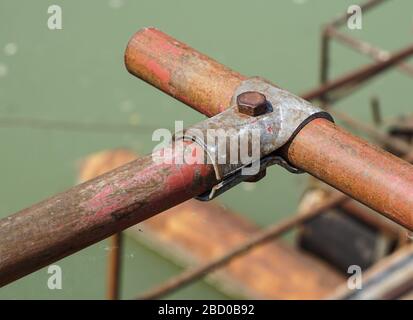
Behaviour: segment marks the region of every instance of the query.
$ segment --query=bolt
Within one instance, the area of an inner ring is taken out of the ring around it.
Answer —
[[[267,102],[266,97],[262,94],[258,92],[252,91],[241,93],[241,94],[237,96],[237,103],[239,112],[250,116],[257,116],[265,113],[267,109]]]

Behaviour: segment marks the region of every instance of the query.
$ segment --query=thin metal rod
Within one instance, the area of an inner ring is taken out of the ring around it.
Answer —
[[[110,247],[108,255],[108,259],[107,268],[108,266],[107,275],[107,300],[119,300],[120,296],[121,286],[121,267],[123,248],[123,236],[122,232],[120,232],[115,234],[109,238],[110,243]]]
[[[125,229],[154,215],[210,189],[216,183],[215,172],[212,165],[203,164],[204,150],[196,144],[185,144],[185,151],[192,155],[198,164],[178,164],[182,154],[172,149],[162,149],[166,154],[171,153],[171,164],[155,161],[151,155],[140,158],[108,173],[79,185],[8,217],[0,220],[0,287],[23,276]]]
[[[233,259],[246,253],[250,250],[281,235],[295,226],[307,221],[324,212],[331,208],[338,206],[349,207],[353,210],[355,210],[354,206],[352,207],[354,200],[343,194],[334,193],[317,206],[305,212],[295,214],[279,223],[272,225],[267,228],[256,233],[254,237],[212,261],[203,264],[193,269],[189,269],[183,272],[179,275],[168,280],[161,285],[157,286],[143,294],[137,299],[158,299],[179,289],[199,279],[229,262]],[[345,119],[349,125],[359,129],[365,130],[377,137],[377,130],[367,127],[363,124],[357,122],[348,116],[344,117],[334,111],[339,118]],[[412,149],[409,145],[394,143],[401,149],[398,151],[406,153]],[[396,142],[400,140],[389,137],[379,135],[380,139],[387,142]],[[389,231],[391,227],[382,222],[379,226],[383,232]],[[406,161],[413,162],[413,154],[409,153],[405,158]],[[357,208],[363,216],[366,212],[360,208]],[[397,232],[396,228],[391,230]]]
[[[320,63],[320,85],[324,84],[328,81],[330,56],[330,37],[328,33],[325,28],[324,28],[321,34],[321,42]],[[325,97],[320,97],[323,98]]]
[[[321,204],[304,212],[295,213],[292,216],[274,224],[258,232],[249,239],[229,251],[223,255],[216,258],[211,261],[191,269],[186,270],[177,276],[168,280],[161,285],[150,290],[137,298],[140,299],[158,299],[185,286],[224,265],[233,259],[246,253],[253,248],[272,240],[287,231],[294,226],[309,220],[344,201],[349,198],[343,194],[335,193]]]
[[[321,34],[321,40],[320,63],[320,86],[324,86],[328,81],[329,77],[330,63],[330,51],[331,40],[329,34],[327,33],[325,28],[324,28]],[[327,91],[326,93],[320,96],[319,98],[320,102],[326,106],[329,106],[327,105],[330,99],[330,98]]]
[[[354,87],[358,86],[374,76],[382,72],[399,63],[413,54],[413,45],[409,45],[408,47],[396,52],[387,59],[387,60],[375,62],[371,64],[346,74],[328,82],[314,89],[309,90],[302,95],[303,98],[307,100],[313,100],[322,97],[328,93],[331,95],[336,91],[348,88],[354,89]]]
[[[375,60],[381,62],[387,61],[390,57],[391,53],[376,47],[369,43],[350,36],[332,27],[326,26],[325,33],[329,36],[359,52],[365,55],[369,56]],[[413,66],[407,63],[401,62],[395,67],[409,76],[413,77]]]
[[[361,4],[360,7],[364,15],[368,10],[370,10],[376,7],[380,4],[388,0],[367,0],[367,1]],[[347,22],[348,19],[352,13],[346,13],[348,12],[345,13],[340,15],[329,23],[331,25],[335,27],[338,27],[342,25]]]
[[[370,100],[370,104],[371,110],[373,116],[373,120],[376,127],[378,127],[382,125],[383,124],[383,120],[381,112],[380,103],[379,99],[377,96],[373,96]]]

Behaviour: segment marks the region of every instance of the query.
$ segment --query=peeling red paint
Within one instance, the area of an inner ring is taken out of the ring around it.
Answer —
[[[146,64],[146,66],[149,72],[156,76],[160,82],[163,90],[168,90],[170,78],[170,74],[168,70],[154,60],[148,60]]]
[[[154,28],[147,28],[134,35],[129,43],[125,53],[125,63],[129,72],[152,84],[202,113],[211,116],[230,106],[230,102],[235,89],[245,77],[237,73],[179,41]],[[156,60],[156,65],[151,61]],[[168,76],[164,71],[168,70]]]

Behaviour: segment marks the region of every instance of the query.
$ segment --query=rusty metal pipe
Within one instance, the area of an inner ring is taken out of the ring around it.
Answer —
[[[354,37],[354,38],[330,26],[328,26],[324,29],[324,33],[327,37],[331,37],[357,51],[362,54],[367,55],[374,59],[374,60],[384,62],[391,57],[391,53],[374,46],[366,41],[363,41]],[[407,63],[402,62],[398,64],[397,63],[396,68],[408,75],[413,77],[413,66]]]
[[[171,165],[154,163],[150,155],[90,181],[82,184],[4,219],[0,220],[0,287],[10,282],[150,217],[166,209],[206,191],[216,183],[214,167],[207,165]],[[292,163],[383,213],[412,230],[411,198],[413,168],[401,160],[373,147],[341,130],[325,120],[318,120],[309,123],[294,139],[287,150],[287,155]],[[134,36],[127,49],[125,59],[129,71],[207,115],[216,114],[227,107],[235,89],[244,77],[155,29],[145,29]],[[186,145],[190,153],[204,157],[203,150],[195,145]],[[317,142],[316,147],[312,148],[313,142]],[[331,173],[335,170],[337,177]],[[384,182],[388,177],[390,181]]]
[[[352,135],[323,119],[317,119],[306,125],[294,138],[289,147],[285,149],[286,157],[295,165],[363,203],[413,231],[413,167],[406,162]],[[211,116],[228,107],[234,90],[245,77],[235,72],[154,28],[146,28],[136,33],[130,41],[125,53],[125,63],[129,72],[182,101],[201,113]],[[413,53],[413,47],[409,47],[398,54],[397,58]],[[382,68],[377,66],[370,69],[363,69],[362,73],[371,74]]]
[[[154,162],[151,155],[133,161],[115,170],[79,185],[8,217],[0,220],[0,287],[64,257],[106,238],[111,235],[210,189],[216,183],[213,165],[201,164],[205,153],[197,144],[185,144],[185,151],[201,157],[196,164],[170,164]]]
[[[346,194],[370,207],[408,229],[413,230],[413,166],[407,162],[359,138],[354,136],[330,122],[320,119],[315,119],[301,130],[299,134],[285,149],[285,153],[291,163],[310,173],[314,176],[338,189]]]
[[[129,72],[152,85],[209,117],[219,113],[227,108],[235,89],[245,77],[197,51],[154,28],[146,28],[137,32],[128,43],[125,53],[125,65]]]
[[[372,63],[356,70],[348,73],[329,81],[314,89],[309,90],[301,95],[303,99],[310,100],[319,99],[328,93],[332,94],[336,91],[356,87],[370,79],[374,76],[389,69],[393,66],[398,64],[413,54],[413,46],[412,44],[390,55],[388,59]]]

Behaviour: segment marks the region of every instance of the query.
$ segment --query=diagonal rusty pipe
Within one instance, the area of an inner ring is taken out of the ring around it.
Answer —
[[[413,166],[406,162],[354,136],[326,120],[317,118],[305,126],[283,150],[285,156],[295,166],[302,169],[407,228],[413,231]],[[130,41],[125,52],[125,63],[129,72],[151,84],[207,116],[215,115],[228,107],[235,88],[247,77],[235,72],[171,37],[154,28],[146,28],[137,32]],[[361,69],[360,74],[370,74],[388,66],[384,65]],[[408,47],[393,58],[395,60],[413,53],[413,47]]]
[[[360,8],[363,13],[364,14],[373,9],[377,7],[381,4],[389,0],[368,0],[361,4],[360,3]],[[348,19],[353,13],[349,12],[340,15],[330,22],[329,25],[333,26],[333,27],[337,28],[341,26],[346,23]]]
[[[411,44],[391,55],[386,59],[363,67],[343,75],[335,79],[326,82],[314,89],[312,89],[302,94],[302,98],[309,100],[314,100],[323,97],[326,93],[333,94],[337,91],[349,88],[354,88],[365,82],[380,73],[385,71],[398,64],[407,58],[413,55],[413,44]]]
[[[367,42],[350,36],[343,32],[342,32],[331,26],[327,26],[324,30],[325,37],[331,37],[358,52],[365,55],[369,56],[375,60],[379,62],[385,62],[391,57],[391,53],[382,49],[378,48]],[[396,65],[396,68],[408,75],[412,77],[413,75],[413,66],[407,63],[401,62]]]
[[[101,240],[111,235],[191,198],[209,189],[216,183],[213,165],[191,164],[160,164],[154,161],[151,154],[126,164],[115,170],[79,185],[8,217],[0,220],[0,287],[23,276]],[[203,158],[204,152],[197,144],[187,144],[184,151]],[[176,163],[173,158],[171,162]]]

